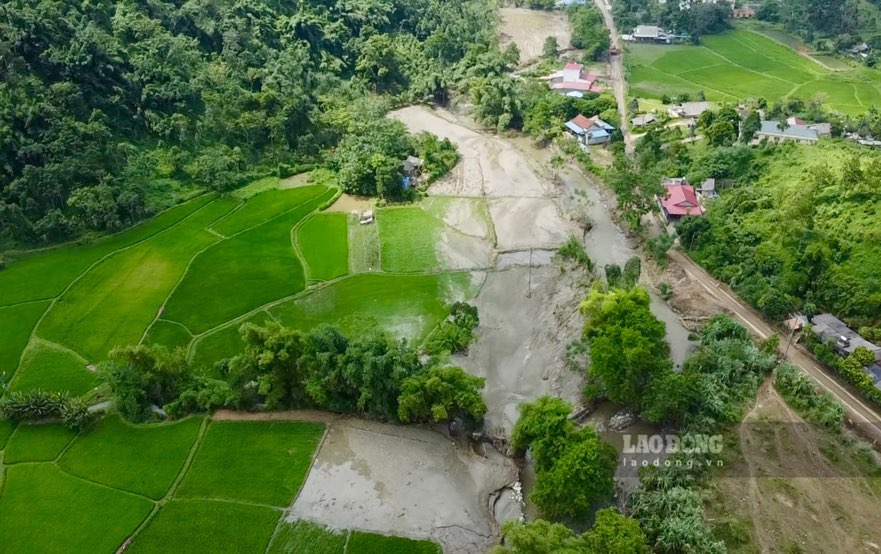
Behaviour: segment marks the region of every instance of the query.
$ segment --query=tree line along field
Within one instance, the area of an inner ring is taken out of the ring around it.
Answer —
[[[324,430],[323,424],[302,422],[234,422],[195,417],[159,425],[131,425],[112,415],[79,435],[57,424],[13,426],[9,421],[0,421],[0,453],[2,457],[2,494],[0,498],[0,532],[5,550],[12,552],[114,552],[131,537],[127,552],[210,552],[217,551],[264,552],[272,542],[271,552],[299,552],[307,545],[315,552],[377,553],[376,545],[394,545],[394,551],[419,554],[439,551],[434,543],[352,532],[347,548],[337,540],[349,533],[332,531],[306,522],[288,522],[282,517],[301,487]]]
[[[47,389],[85,393],[96,387],[95,367],[113,347],[142,343],[186,348],[192,360],[209,370],[217,360],[237,354],[242,345],[237,329],[245,322],[261,324],[274,320],[304,330],[331,322],[350,332],[380,328],[419,342],[445,315],[445,304],[471,296],[475,292],[471,273],[443,270],[433,248],[442,221],[419,207],[379,209],[376,225],[360,225],[349,214],[321,211],[339,194],[335,188],[309,184],[288,189],[277,189],[277,181],[262,180],[226,198],[209,194],[192,200],[127,231],[82,245],[71,245],[20,256],[0,271],[0,368],[12,390]],[[349,245],[352,236],[359,237],[359,243]],[[365,256],[374,260],[364,268]]]
[[[763,97],[769,100],[788,97],[795,97],[805,100],[821,95],[826,105],[836,111],[847,114],[861,114],[873,106],[881,106],[881,73],[865,68],[842,71],[833,71],[784,45],[758,33],[745,30],[734,30],[721,34],[702,37],[700,46],[635,44],[628,47],[629,54],[626,58],[630,73],[630,94],[635,97],[656,98],[666,95],[673,97],[684,93],[695,94],[701,90],[709,101],[733,101],[750,97]]]

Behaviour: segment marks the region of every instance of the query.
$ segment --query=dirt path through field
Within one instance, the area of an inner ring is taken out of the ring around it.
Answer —
[[[762,552],[880,552],[881,535],[876,523],[881,515],[878,493],[878,477],[867,477],[847,440],[808,424],[785,403],[768,379],[760,389],[754,406],[739,429],[741,457],[725,470],[725,477],[715,480],[717,502],[709,505],[711,519],[729,524],[733,518],[747,523],[751,542]]]
[[[593,0],[602,13],[605,24],[609,32],[612,47],[617,49],[619,53],[610,55],[609,63],[610,67],[609,76],[613,86],[613,91],[617,102],[620,119],[620,126],[625,142],[625,148],[628,154],[633,154],[634,141],[629,128],[630,124],[626,94],[626,80],[623,65],[623,56],[621,49],[620,36],[611,11],[609,0]]]

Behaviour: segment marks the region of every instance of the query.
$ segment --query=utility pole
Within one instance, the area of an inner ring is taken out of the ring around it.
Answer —
[[[789,338],[784,354],[784,359],[787,357],[789,349],[790,349],[794,335],[795,331],[795,326],[791,326],[791,332]]]
[[[530,253],[528,269],[528,285],[526,297],[531,299],[531,281],[532,259],[533,249],[534,248],[530,247]]]

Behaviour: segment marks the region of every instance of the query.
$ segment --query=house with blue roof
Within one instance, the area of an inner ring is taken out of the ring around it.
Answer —
[[[776,142],[784,142],[789,141],[803,143],[817,143],[821,137],[826,137],[831,136],[831,126],[827,123],[808,124],[795,118],[790,118],[784,123],[772,120],[765,120],[761,121],[761,127],[755,134],[754,142],[759,142],[765,140]]]
[[[615,130],[613,126],[602,120],[597,116],[589,118],[580,114],[571,120],[565,123],[566,128],[573,134],[580,144],[587,145],[605,144],[611,141],[611,132]]]

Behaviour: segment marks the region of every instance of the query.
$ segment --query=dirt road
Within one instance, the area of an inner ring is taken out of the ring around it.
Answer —
[[[634,150],[634,140],[630,133],[630,122],[626,98],[626,82],[623,69],[623,54],[621,50],[620,36],[613,18],[608,0],[593,0],[602,13],[606,27],[609,29],[611,44],[619,53],[610,56],[610,67],[609,78],[612,83],[620,117],[620,126],[624,139],[626,153],[631,154]]]
[[[787,349],[787,337],[782,337],[780,351],[786,354],[787,359],[807,373],[820,387],[831,394],[845,407],[847,416],[860,433],[877,444],[881,444],[881,414],[851,392],[850,387],[831,375],[800,346],[792,345]],[[776,333],[775,329],[762,318],[757,312],[740,301],[729,287],[716,280],[682,252],[670,250],[669,257],[683,268],[690,278],[701,285],[727,309],[740,320],[756,335],[764,339]]]

